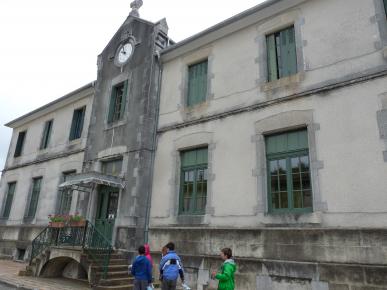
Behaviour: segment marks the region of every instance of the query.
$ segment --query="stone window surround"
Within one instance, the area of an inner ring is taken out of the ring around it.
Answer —
[[[128,113],[129,106],[130,87],[132,76],[132,72],[126,72],[117,76],[111,80],[108,85],[109,89],[106,95],[106,107],[107,109],[105,113],[104,120],[104,130],[109,130],[113,128],[121,126],[127,123],[128,119]],[[127,81],[128,81],[128,86],[126,95],[125,100],[125,109],[123,117],[120,121],[112,123],[109,123],[108,120],[110,104],[112,96],[112,91],[114,87],[121,83]]]
[[[212,92],[212,79],[214,78],[213,69],[214,56],[212,52],[212,47],[205,47],[187,55],[181,58],[180,71],[181,78],[181,82],[179,86],[180,96],[180,104],[178,104],[178,108],[183,119],[183,120],[187,121],[195,117],[195,111],[201,111],[207,108],[208,102],[214,98],[214,94]],[[187,105],[189,76],[188,71],[189,66],[200,62],[206,60],[206,58],[208,62],[207,75],[207,86],[206,101],[189,107]]]
[[[208,224],[210,216],[214,215],[213,200],[213,182],[215,179],[215,174],[213,174],[213,156],[215,145],[212,132],[194,132],[175,139],[173,144],[173,148],[171,152],[172,168],[172,175],[169,181],[171,195],[169,204],[172,205],[168,210],[169,211],[168,216],[172,216],[174,218],[173,222],[177,224]],[[208,146],[208,170],[207,193],[207,199],[205,213],[204,215],[193,215],[179,214],[180,188],[181,190],[180,181],[181,169],[180,153],[181,151],[203,147]]]
[[[257,169],[253,171],[257,179],[257,199],[258,203],[256,209],[257,214],[260,213],[267,215],[282,215],[278,213],[268,213],[268,206],[267,172],[265,145],[265,135],[280,132],[284,132],[295,129],[306,127],[308,135],[310,167],[313,201],[313,212],[322,212],[327,210],[327,204],[323,202],[320,189],[318,173],[324,166],[322,161],[317,160],[316,135],[316,131],[320,130],[320,125],[313,121],[313,110],[301,110],[299,111],[292,111],[280,113],[260,120],[255,123],[255,132],[256,134],[253,138],[256,144]],[[304,214],[296,214],[299,215],[307,215],[306,213]]]
[[[257,31],[258,35],[255,40],[258,46],[258,56],[255,61],[259,67],[259,78],[255,81],[260,88],[264,92],[283,87],[300,82],[304,79],[305,69],[304,65],[303,48],[305,44],[302,38],[301,28],[304,23],[304,18],[302,18],[298,9],[284,14],[279,15],[257,26]],[[268,70],[267,53],[266,36],[279,31],[292,25],[294,25],[296,47],[297,63],[297,74],[279,79],[268,82]]]
[[[371,22],[376,22],[379,30],[380,36],[380,41],[376,41],[375,44],[375,48],[383,51],[383,55],[386,60],[387,58],[387,15],[386,17],[387,11],[384,10],[384,5],[383,0],[372,0],[374,1],[375,9],[375,14],[376,15],[371,18]]]

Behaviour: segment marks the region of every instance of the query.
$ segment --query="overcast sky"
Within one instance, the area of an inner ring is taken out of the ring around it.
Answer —
[[[96,79],[96,64],[97,56],[102,50],[129,14],[131,0],[0,0],[0,171],[4,165],[12,130],[2,125],[12,120],[68,93]],[[143,0],[144,4],[140,11],[141,18],[154,22],[166,17],[169,27],[169,36],[176,41],[182,40],[234,15],[265,1],[262,0],[243,0],[235,1],[213,0]]]

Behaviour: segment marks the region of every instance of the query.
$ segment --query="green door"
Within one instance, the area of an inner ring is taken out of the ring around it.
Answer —
[[[117,212],[119,192],[117,188],[114,188],[106,186],[101,186],[99,191],[98,198],[98,205],[96,218],[95,223],[97,229],[110,241],[112,240],[112,236],[114,227],[115,220]]]

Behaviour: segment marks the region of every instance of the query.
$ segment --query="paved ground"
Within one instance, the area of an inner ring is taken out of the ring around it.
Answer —
[[[75,281],[62,278],[42,278],[28,277],[18,276],[19,270],[25,269],[26,264],[5,260],[0,260],[0,290],[23,289],[46,290],[89,290],[90,288],[88,285],[82,282]],[[16,286],[14,288],[10,287],[9,284]]]

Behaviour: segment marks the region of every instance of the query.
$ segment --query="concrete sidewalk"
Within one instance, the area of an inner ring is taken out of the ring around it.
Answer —
[[[32,277],[18,276],[19,270],[24,270],[27,264],[6,260],[0,260],[0,282],[2,282],[9,285],[13,285],[17,288],[22,289],[28,289],[51,290],[89,290],[90,286],[86,283],[80,281],[76,281],[63,278],[42,278]],[[1,290],[1,284],[0,287]]]

